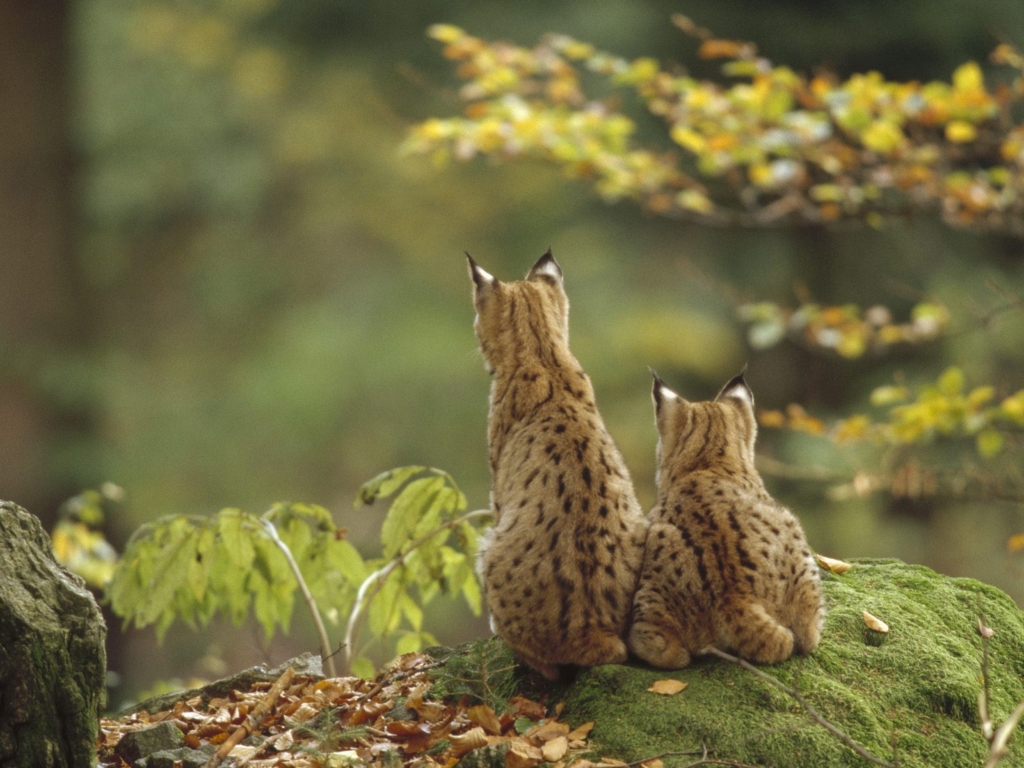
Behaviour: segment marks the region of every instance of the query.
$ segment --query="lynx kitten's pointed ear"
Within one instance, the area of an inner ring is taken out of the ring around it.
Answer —
[[[652,398],[655,405],[656,412],[659,412],[664,404],[670,402],[681,399],[678,395],[669,388],[653,369],[649,369],[653,377]]]
[[[474,284],[476,292],[480,293],[495,286],[498,281],[489,273],[479,266],[468,252],[466,252],[469,272]]]
[[[563,274],[561,268],[555,260],[549,248],[545,254],[536,262],[527,275],[527,279],[532,279],[540,277],[549,277],[561,283],[563,279]]]
[[[716,400],[721,400],[725,398],[734,398],[746,403],[749,407],[753,408],[754,404],[754,400],[752,392],[745,381],[744,375],[746,370],[744,367],[744,371],[732,379],[723,387]]]

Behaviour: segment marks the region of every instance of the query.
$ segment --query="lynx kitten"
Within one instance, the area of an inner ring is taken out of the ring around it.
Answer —
[[[657,479],[659,500],[651,512],[644,562],[634,603],[632,627],[627,641],[632,652],[656,667],[679,668],[689,665],[692,656],[711,646],[732,650],[757,663],[780,663],[795,652],[806,654],[817,648],[824,608],[817,567],[798,521],[789,511],[771,498],[754,466],[755,421],[752,394],[741,375],[727,383],[715,401],[690,403],[673,392],[655,375],[653,393],[659,434]]]
[[[560,664],[593,665],[626,661],[628,651],[623,639],[633,600],[646,525],[627,470],[596,409],[591,382],[568,348],[568,304],[560,268],[549,251],[535,264],[524,281],[500,282],[469,259],[477,315],[474,327],[487,368],[492,375],[489,420],[489,461],[492,478],[491,501],[496,523],[479,558],[493,628],[521,659],[550,679],[558,678]]]

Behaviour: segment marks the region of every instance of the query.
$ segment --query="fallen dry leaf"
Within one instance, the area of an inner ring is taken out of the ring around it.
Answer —
[[[568,739],[564,736],[559,736],[544,744],[541,748],[542,755],[545,761],[552,763],[558,761],[565,755],[568,750]]]
[[[567,734],[567,739],[574,740],[585,739],[589,734],[595,725],[594,720],[581,725]]]
[[[525,717],[532,720],[540,720],[544,718],[546,714],[546,710],[544,705],[519,696],[515,696],[510,699],[510,713],[515,717]]]
[[[850,570],[852,566],[850,563],[841,560],[830,558],[816,553],[815,556],[820,565],[829,571],[837,574],[841,574]]]
[[[866,626],[872,630],[881,633],[889,633],[889,628],[888,624],[864,610],[863,615],[863,619]]]
[[[488,745],[488,740],[483,728],[479,726],[477,726],[462,734],[448,736],[449,737],[454,757],[461,757],[472,750]]]
[[[230,757],[244,762],[247,768],[280,768],[284,763],[294,768],[342,768],[386,762],[400,768],[453,768],[465,754],[484,746],[505,742],[509,747],[505,768],[537,768],[542,762],[560,768],[596,768],[592,762],[569,756],[588,749],[587,738],[594,723],[583,724],[570,733],[570,726],[558,720],[558,704],[549,715],[546,705],[520,697],[514,700],[510,711],[499,714],[483,704],[468,708],[466,702],[445,702],[431,698],[429,671],[437,662],[423,655],[410,654],[403,657],[374,681],[351,678],[316,681],[298,678],[295,683],[283,689],[273,707],[273,715],[261,723],[252,735],[259,738],[259,746],[234,745]],[[176,702],[168,711],[128,715],[120,721],[103,718],[98,743],[98,768],[120,768],[121,762],[105,758],[124,735],[155,722],[173,722],[181,731],[187,743],[194,746],[223,743],[235,729],[237,722],[266,699],[269,683],[259,683],[249,691],[233,690],[229,696],[204,702],[199,698]],[[363,728],[335,747],[335,751],[314,760],[308,756],[323,749],[315,734],[297,726],[295,721],[320,716],[330,708],[339,727],[349,730],[361,724]],[[522,736],[512,727],[522,717],[535,722]],[[396,701],[404,701],[406,706],[395,710]],[[605,766],[615,762],[606,758]]]
[[[509,750],[506,754],[505,764],[507,768],[534,768],[544,760],[543,754],[539,748],[530,745],[522,741],[512,741],[509,746]]]
[[[663,768],[664,762],[660,758],[656,758],[642,763],[640,768]]]
[[[978,622],[978,631],[981,636],[987,639],[992,637],[996,633],[992,628],[985,625],[983,621],[979,617]]]
[[[686,689],[688,683],[672,679],[665,679],[654,682],[651,687],[647,689],[650,692],[662,695],[674,695]]]
[[[501,735],[501,724],[499,718],[491,707],[481,704],[469,708],[466,712],[466,714],[470,721],[481,727],[488,733],[495,735]]]
[[[560,736],[567,736],[569,729],[567,724],[555,721],[550,721],[531,727],[523,736],[526,740],[535,745],[541,745]]]

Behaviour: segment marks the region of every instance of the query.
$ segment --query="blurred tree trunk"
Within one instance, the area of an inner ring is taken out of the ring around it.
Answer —
[[[38,377],[43,368],[81,354],[87,344],[89,320],[75,250],[74,158],[70,138],[69,5],[65,0],[3,0],[0,4],[0,499],[9,499],[40,512],[45,523],[73,483],[55,467],[54,451],[90,430],[90,418],[81,405],[58,404],[52,394],[42,393]]]

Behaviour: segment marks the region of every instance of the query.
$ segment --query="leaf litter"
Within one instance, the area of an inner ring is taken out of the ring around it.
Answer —
[[[125,734],[163,722],[171,722],[182,732],[186,746],[196,749],[208,744],[219,748],[207,765],[215,766],[224,760],[251,768],[312,768],[379,764],[423,768],[452,768],[461,758],[473,750],[504,745],[506,768],[534,768],[543,763],[559,768],[608,768],[625,764],[606,757],[597,761],[588,741],[593,721],[573,728],[558,719],[563,707],[560,703],[549,710],[543,703],[513,696],[508,711],[500,713],[467,697],[453,703],[429,698],[432,681],[429,673],[438,663],[425,654],[411,653],[401,656],[374,681],[350,677],[328,679],[283,675],[276,683],[258,682],[249,690],[233,690],[229,695],[204,702],[201,696],[178,701],[168,710],[153,713],[137,712],[118,719],[101,719],[98,759],[100,768],[129,768],[113,749]]]

